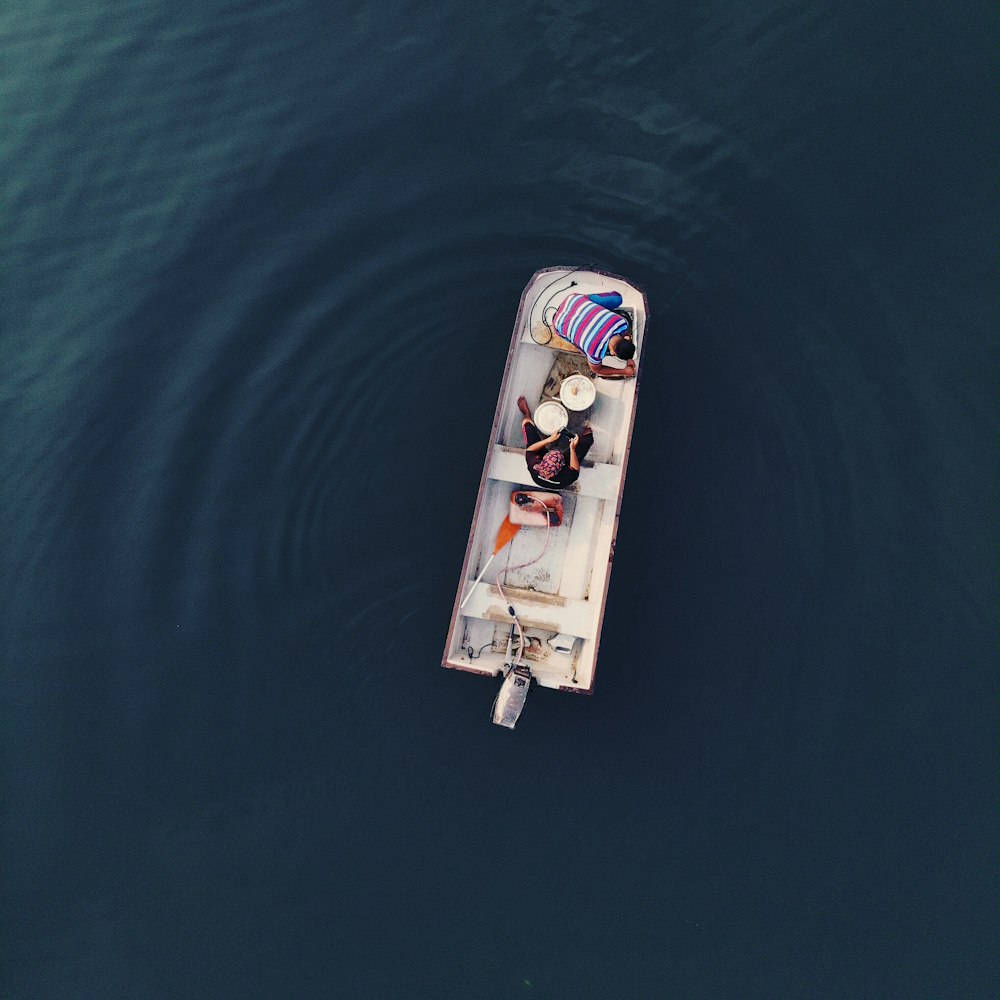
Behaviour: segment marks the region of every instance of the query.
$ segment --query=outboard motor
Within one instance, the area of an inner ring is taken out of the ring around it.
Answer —
[[[513,666],[507,671],[493,706],[493,723],[513,729],[524,707],[531,679],[530,669],[525,666]]]

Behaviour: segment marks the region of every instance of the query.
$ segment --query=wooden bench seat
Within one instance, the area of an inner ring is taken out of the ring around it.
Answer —
[[[568,493],[576,493],[601,499],[612,499],[618,496],[621,470],[618,465],[601,463],[590,465],[583,463],[577,482],[561,491]],[[528,473],[523,449],[499,445],[494,445],[488,476],[492,479],[538,488]]]

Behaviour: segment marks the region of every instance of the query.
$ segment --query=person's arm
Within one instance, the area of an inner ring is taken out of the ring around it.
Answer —
[[[625,369],[617,369],[598,364],[592,362],[588,362],[590,369],[600,377],[607,378],[616,378],[625,379],[634,377],[636,373],[635,361],[630,359],[627,363]]]
[[[579,441],[579,435],[575,435],[570,441],[569,456],[569,468],[575,471],[579,471],[580,467],[580,464],[576,449]]]
[[[550,444],[554,443],[559,438],[561,431],[556,431],[548,437],[535,443],[526,448],[526,452],[536,452],[542,450]]]

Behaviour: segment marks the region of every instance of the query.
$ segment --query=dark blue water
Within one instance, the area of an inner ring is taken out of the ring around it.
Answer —
[[[995,24],[985,4],[601,4],[579,0],[425,4],[75,4],[54,0],[0,17],[0,251],[0,638],[3,750],[1,996],[13,998],[975,998],[997,996],[996,575]],[[489,725],[494,683],[438,668],[520,290],[539,266],[593,264],[644,285],[652,310],[638,418],[594,698],[535,691],[514,734]]]

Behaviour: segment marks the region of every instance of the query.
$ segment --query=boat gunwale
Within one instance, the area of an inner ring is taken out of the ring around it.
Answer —
[[[473,556],[474,542],[488,482],[491,464],[490,459],[503,416],[502,405],[506,397],[512,367],[517,353],[516,348],[520,338],[524,306],[529,292],[535,285],[540,276],[558,271],[581,272],[597,275],[623,283],[641,296],[643,307],[642,337],[644,349],[649,319],[648,301],[645,290],[623,276],[594,267],[557,265],[538,269],[525,285],[520,298],[499,390],[494,418],[490,429],[486,453],[461,572],[459,587],[454,600],[441,667],[488,676],[496,675],[448,661],[456,630],[462,617],[459,606],[468,578],[469,566]],[[634,386],[624,452],[621,457],[621,470],[608,553],[608,567],[613,566],[622,500],[632,443],[632,436],[644,364],[638,364],[633,382]],[[610,567],[605,576],[594,639],[593,660],[589,688],[560,685],[557,690],[592,695],[596,681],[597,663],[611,573]]]

